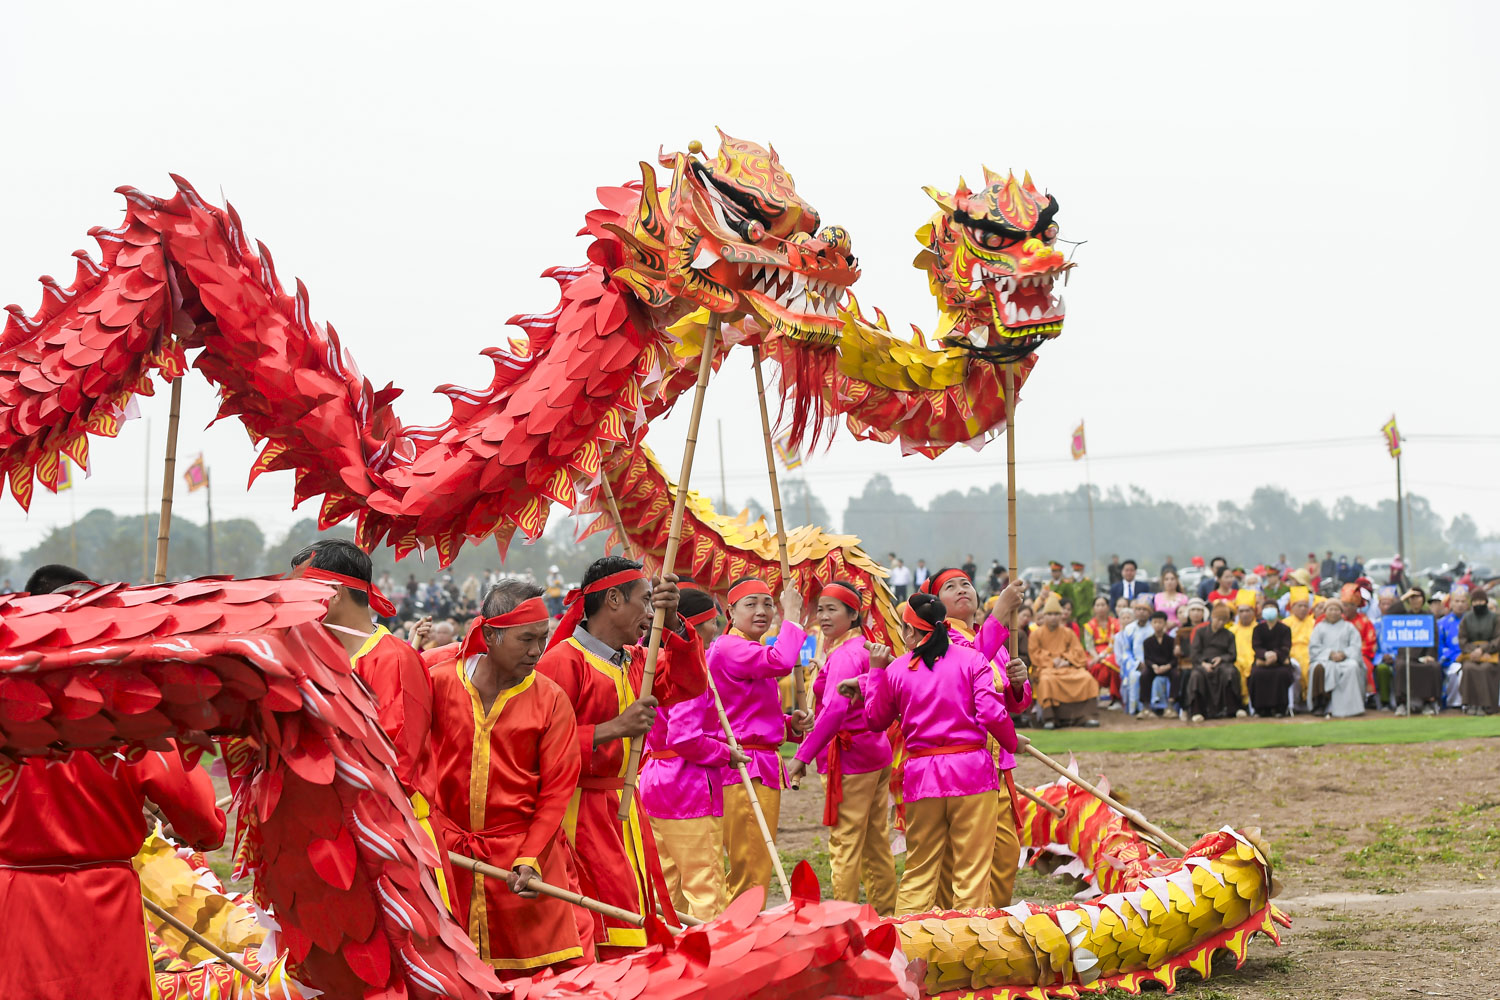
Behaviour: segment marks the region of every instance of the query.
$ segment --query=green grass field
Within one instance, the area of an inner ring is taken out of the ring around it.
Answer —
[[[1050,731],[1022,730],[1040,750],[1053,755],[1068,752],[1145,752],[1167,750],[1240,750],[1273,747],[1293,747],[1347,744],[1403,744],[1485,737],[1500,737],[1500,716],[1472,717],[1452,713],[1437,717],[1396,718],[1384,713],[1348,719],[1242,720],[1221,723],[1130,729],[1087,730],[1072,728]]]
[[[1448,712],[1439,717],[1396,718],[1388,714],[1374,714],[1348,719],[1238,720],[1195,725],[1179,724],[1138,729],[1118,728],[1092,730],[1073,728],[1052,731],[1020,729],[1042,751],[1049,754],[1073,752],[1146,752],[1168,750],[1235,750],[1351,744],[1402,744],[1500,736],[1500,716],[1470,717]],[[788,759],[796,752],[796,744],[785,743],[780,754]]]

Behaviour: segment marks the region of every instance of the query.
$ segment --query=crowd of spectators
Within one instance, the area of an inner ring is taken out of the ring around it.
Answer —
[[[471,574],[458,583],[451,573],[430,577],[426,583],[420,582],[414,573],[409,573],[404,584],[398,585],[390,572],[382,573],[376,582],[377,587],[391,599],[396,608],[396,615],[376,620],[389,630],[424,650],[446,645],[461,637],[471,620],[478,615],[483,595],[503,580],[521,580],[533,585],[539,585],[533,572],[507,573],[491,569],[482,574]],[[554,618],[562,613],[567,586],[559,567],[555,565],[549,568],[544,588],[544,598]]]
[[[1022,609],[1023,642],[1039,628],[1065,628],[1075,635],[1084,654],[1081,665],[1056,660],[1045,668],[1086,671],[1097,682],[1099,707],[1144,718],[1173,717],[1185,722],[1312,713],[1331,719],[1379,711],[1435,715],[1449,709],[1480,716],[1500,712],[1500,617],[1491,609],[1488,591],[1500,583],[1458,574],[1445,591],[1428,592],[1412,582],[1400,559],[1380,560],[1378,583],[1359,554],[1350,559],[1327,551],[1322,559],[1310,552],[1305,564],[1293,565],[1285,557],[1249,568],[1232,566],[1222,557],[1194,557],[1182,571],[1168,555],[1154,580],[1144,577],[1136,560],[1111,557],[1104,579],[1089,579],[1083,563],[1050,562],[1047,577],[1029,582],[1030,604]],[[1008,585],[1011,574],[997,559],[983,578],[971,553],[962,568],[988,601]],[[898,599],[906,597],[927,573],[925,559],[913,571],[893,553],[891,583]],[[1393,615],[1432,616],[1425,630],[1410,634],[1379,628],[1382,618]]]

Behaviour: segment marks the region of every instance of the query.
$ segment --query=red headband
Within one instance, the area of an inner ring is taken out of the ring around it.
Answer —
[[[347,588],[367,593],[369,606],[381,617],[394,617],[397,609],[391,602],[372,582],[361,580],[321,568],[309,566],[301,574],[301,578],[333,583]]]
[[[522,602],[508,613],[488,618],[476,617],[470,624],[457,655],[460,661],[487,650],[487,645],[483,637],[482,626],[497,628],[509,628],[546,622],[550,616],[542,597],[535,597]]]
[[[836,583],[830,583],[821,590],[819,597],[829,597],[843,603],[856,612],[860,609],[861,602],[858,594],[844,585]]]
[[[570,638],[583,619],[584,613],[583,596],[596,593],[645,579],[643,569],[633,568],[620,571],[601,578],[581,589],[573,589],[565,599],[565,611],[548,645],[549,649]]]
[[[755,595],[762,595],[771,596],[771,591],[767,584],[757,579],[743,581],[729,590],[727,601],[731,607],[744,597]]]
[[[719,612],[717,604],[704,611],[694,615],[688,616],[682,616],[682,621],[690,627],[695,627],[700,624],[713,620],[718,616]]]
[[[930,633],[934,631],[934,625],[921,618],[908,603],[903,605],[902,618],[905,623],[918,631],[925,633]]]
[[[948,581],[958,578],[968,579],[967,575],[961,569],[950,569],[928,580],[921,589],[925,593],[937,595]]]

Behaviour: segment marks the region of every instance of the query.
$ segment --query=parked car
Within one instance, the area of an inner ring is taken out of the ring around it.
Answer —
[[[1051,576],[1050,566],[1034,566],[1023,568],[1019,577],[1026,585],[1028,597],[1034,597],[1040,590],[1042,586]]]
[[[1393,561],[1391,558],[1375,558],[1367,560],[1364,564],[1365,575],[1377,588],[1388,585],[1390,581],[1390,572]]]

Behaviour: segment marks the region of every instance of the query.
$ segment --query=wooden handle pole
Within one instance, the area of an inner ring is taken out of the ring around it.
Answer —
[[[1040,796],[1024,786],[1017,785],[1017,791],[1023,796],[1060,819],[1066,817],[1066,810]]]
[[[177,440],[182,390],[184,376],[180,376],[172,382],[163,478],[163,484],[153,582],[162,583],[167,581],[167,566],[175,474]]]
[[[217,800],[215,804],[218,809],[222,810],[228,808],[232,803],[234,796],[230,795]]]
[[[176,929],[197,944],[247,977],[259,987],[266,983],[267,977],[250,969],[240,961],[159,905],[147,898],[143,897],[145,908],[159,919]]]
[[[791,573],[788,544],[775,461],[771,429],[765,395],[761,349],[757,344],[753,349],[753,365],[763,433],[764,448],[774,515],[780,563],[782,589],[795,585]],[[806,708],[806,697],[804,673],[800,663],[793,668],[795,709],[802,710]]]
[[[1025,752],[1067,780],[1093,795],[1128,819],[1145,834],[1178,852],[1178,857],[1186,857],[1188,850],[1186,846],[1147,820],[1139,811],[1124,805],[1104,791],[1070,771],[1057,761],[1039,750],[1028,741],[1023,746]]]
[[[1021,578],[1018,562],[1017,517],[1015,454],[1015,417],[1016,389],[1015,366],[1006,367],[1005,408],[1006,414],[1007,492],[1008,550],[1009,577],[1012,582]],[[1017,656],[1019,636],[1017,612],[1007,624],[1009,633],[1008,646],[1009,657],[1013,659]]]
[[[713,315],[706,326],[694,397],[662,570],[664,576],[673,573],[681,540],[686,498],[689,490],[692,467],[705,395],[721,321],[717,315]],[[653,616],[640,695],[652,694],[656,669],[665,623],[665,610],[658,608]],[[628,819],[638,779],[638,771],[645,737],[630,740],[630,750],[617,818],[622,822]]]
[[[528,882],[526,888],[537,893],[562,900],[608,917],[640,927],[645,925],[644,917],[640,914],[546,883],[534,878]],[[508,879],[512,874],[511,870],[488,864],[450,850],[448,857],[457,866],[489,878]]]
[[[774,867],[785,899],[791,900],[789,883],[780,856],[745,764],[741,763],[738,767],[738,771]],[[711,673],[708,678],[709,686],[722,729],[732,750],[741,751],[740,745],[733,732]]]
[[[626,531],[625,524],[609,481],[607,471],[601,470],[601,484],[616,531],[620,538],[622,545],[632,558],[639,559],[641,554]]]

